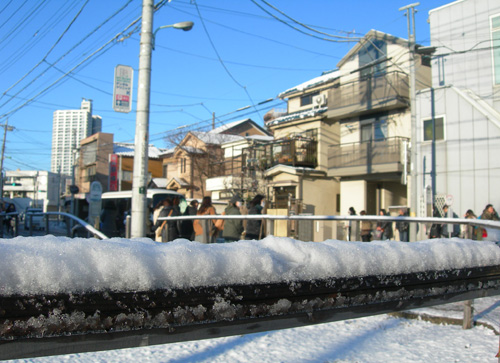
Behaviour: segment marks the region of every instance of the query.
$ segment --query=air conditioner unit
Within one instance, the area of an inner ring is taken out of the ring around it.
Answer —
[[[313,98],[313,100],[314,106],[318,107],[326,105],[326,95],[318,95]]]

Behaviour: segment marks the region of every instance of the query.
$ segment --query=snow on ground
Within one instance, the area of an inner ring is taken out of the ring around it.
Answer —
[[[0,294],[45,294],[50,293],[112,290],[117,291],[136,291],[153,289],[195,286],[216,286],[228,284],[246,284],[319,279],[329,277],[343,277],[394,274],[500,264],[500,249],[492,242],[481,242],[456,239],[439,239],[409,243],[390,241],[377,241],[369,243],[330,240],[319,243],[297,241],[289,238],[269,236],[260,241],[243,241],[232,243],[207,245],[180,239],[170,243],[158,243],[146,238],[132,240],[117,238],[108,240],[56,237],[50,235],[41,237],[20,237],[0,240]]]
[[[4,294],[22,293],[26,294],[113,289],[132,290],[232,283],[254,283],[269,281],[310,279],[328,276],[351,276],[365,274],[387,274],[414,271],[500,264],[500,250],[494,243],[447,239],[407,243],[380,241],[370,243],[331,241],[320,243],[307,243],[286,238],[269,237],[261,241],[241,241],[237,243],[206,245],[182,240],[162,245],[147,239],[134,240],[116,239],[105,241],[93,239],[75,239],[47,236],[29,238],[23,237],[0,240],[0,292]],[[468,331],[454,325],[437,325],[421,320],[409,320],[388,315],[371,317],[292,329],[215,339],[119,350],[23,360],[18,362],[246,362],[250,361],[267,362],[497,362],[499,339],[492,329],[479,325]],[[484,321],[495,328],[500,321],[500,298],[476,299],[475,320]],[[418,313],[442,316],[457,315],[461,318],[460,305],[453,304],[446,307],[419,309]]]

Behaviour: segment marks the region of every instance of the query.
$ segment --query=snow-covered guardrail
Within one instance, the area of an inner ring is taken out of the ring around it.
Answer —
[[[369,243],[328,240],[320,243],[302,242],[288,238],[268,237],[260,241],[243,241],[227,244],[202,244],[180,239],[170,243],[156,243],[148,239],[116,239],[104,240],[45,236],[0,241],[0,282],[0,359],[8,359],[113,349],[234,335],[294,327],[372,315],[500,294],[500,249],[492,242],[441,239],[411,243],[379,241]]]

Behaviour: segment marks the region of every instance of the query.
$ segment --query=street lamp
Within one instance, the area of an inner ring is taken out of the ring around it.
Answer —
[[[194,23],[190,21],[185,21],[187,22],[181,22],[170,25],[161,26],[154,31],[152,41],[153,39],[152,49],[154,50],[155,49],[156,35],[159,30],[167,28],[171,28],[180,29],[186,31],[188,31],[192,29],[194,25]]]
[[[152,31],[153,27],[154,0],[143,0],[139,63],[138,82],[138,94],[136,116],[136,120],[135,147],[133,169],[132,194],[131,221],[131,237],[136,238],[143,237],[147,234],[145,230],[147,217],[147,197],[146,190],[147,186],[148,164],[149,126],[150,91],[151,77],[151,61],[154,38]],[[185,30],[189,30],[193,27],[193,22],[182,22],[171,25],[158,28],[155,33],[162,28],[170,27]]]

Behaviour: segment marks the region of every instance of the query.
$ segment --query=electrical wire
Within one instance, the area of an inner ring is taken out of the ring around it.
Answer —
[[[223,68],[229,76],[234,82],[236,84],[241,88],[242,88],[247,95],[254,109],[256,109],[254,102],[252,98],[247,89],[247,87],[238,82],[229,70],[222,59],[209,33],[197,4],[197,0],[193,0],[193,2],[195,6],[197,11],[206,35],[212,47],[212,48],[216,54],[219,61]],[[259,117],[261,117],[260,115],[259,113]]]
[[[259,4],[254,0],[249,0],[253,3],[263,11],[275,19],[289,27],[301,33],[314,38],[330,42],[334,42],[338,43],[349,42],[357,41],[360,39],[359,38],[337,39],[331,39],[318,36],[314,34],[308,33],[290,24],[276,16],[267,10]]]
[[[4,96],[5,94],[22,81],[36,69],[41,64],[46,61],[47,58],[55,47],[57,46],[64,36],[69,30],[76,20],[80,15],[83,11],[87,4],[88,4],[89,0],[86,0],[84,4],[73,18],[65,29],[56,41],[49,50],[36,65],[15,83],[5,91],[3,93],[0,97],[0,101]],[[15,94],[17,95],[24,90],[27,86]],[[1,107],[7,103],[4,103]]]
[[[319,34],[325,35],[334,38],[342,39],[346,39],[358,41],[361,38],[355,38],[330,34],[325,32],[319,31],[291,17],[268,2],[264,0],[260,1],[275,10],[281,14],[295,23],[307,29],[315,32]]]
[[[236,28],[210,20],[205,19],[205,22],[211,23],[232,31],[250,36],[261,39],[281,45],[307,52],[308,53],[331,58],[336,59],[340,59],[341,57],[336,56],[329,54],[314,51],[297,46],[293,44],[284,43],[275,39],[270,38],[255,34],[243,31],[243,30]],[[174,6],[170,6],[169,8],[173,8],[177,11],[190,15],[194,15],[189,12],[185,11],[179,9]]]
[[[81,44],[99,29],[112,19],[118,14],[122,11],[130,4],[132,0],[130,0],[98,26],[95,28],[77,43],[58,59],[54,63],[50,63],[46,60],[48,56],[55,47],[60,41],[74,23],[81,13],[89,1],[87,0],[77,13],[69,24],[64,31],[50,49],[44,56],[32,69],[13,85],[6,90],[0,98],[0,101],[7,92],[18,84],[26,77],[34,71],[40,64],[45,63],[49,65],[49,69],[52,67],[61,72],[59,69],[55,68],[55,64],[56,64],[69,54],[77,47]],[[29,83],[15,94],[15,97],[42,76],[47,70],[46,70],[37,77],[36,77]],[[1,108],[8,103],[8,101],[0,106]]]

